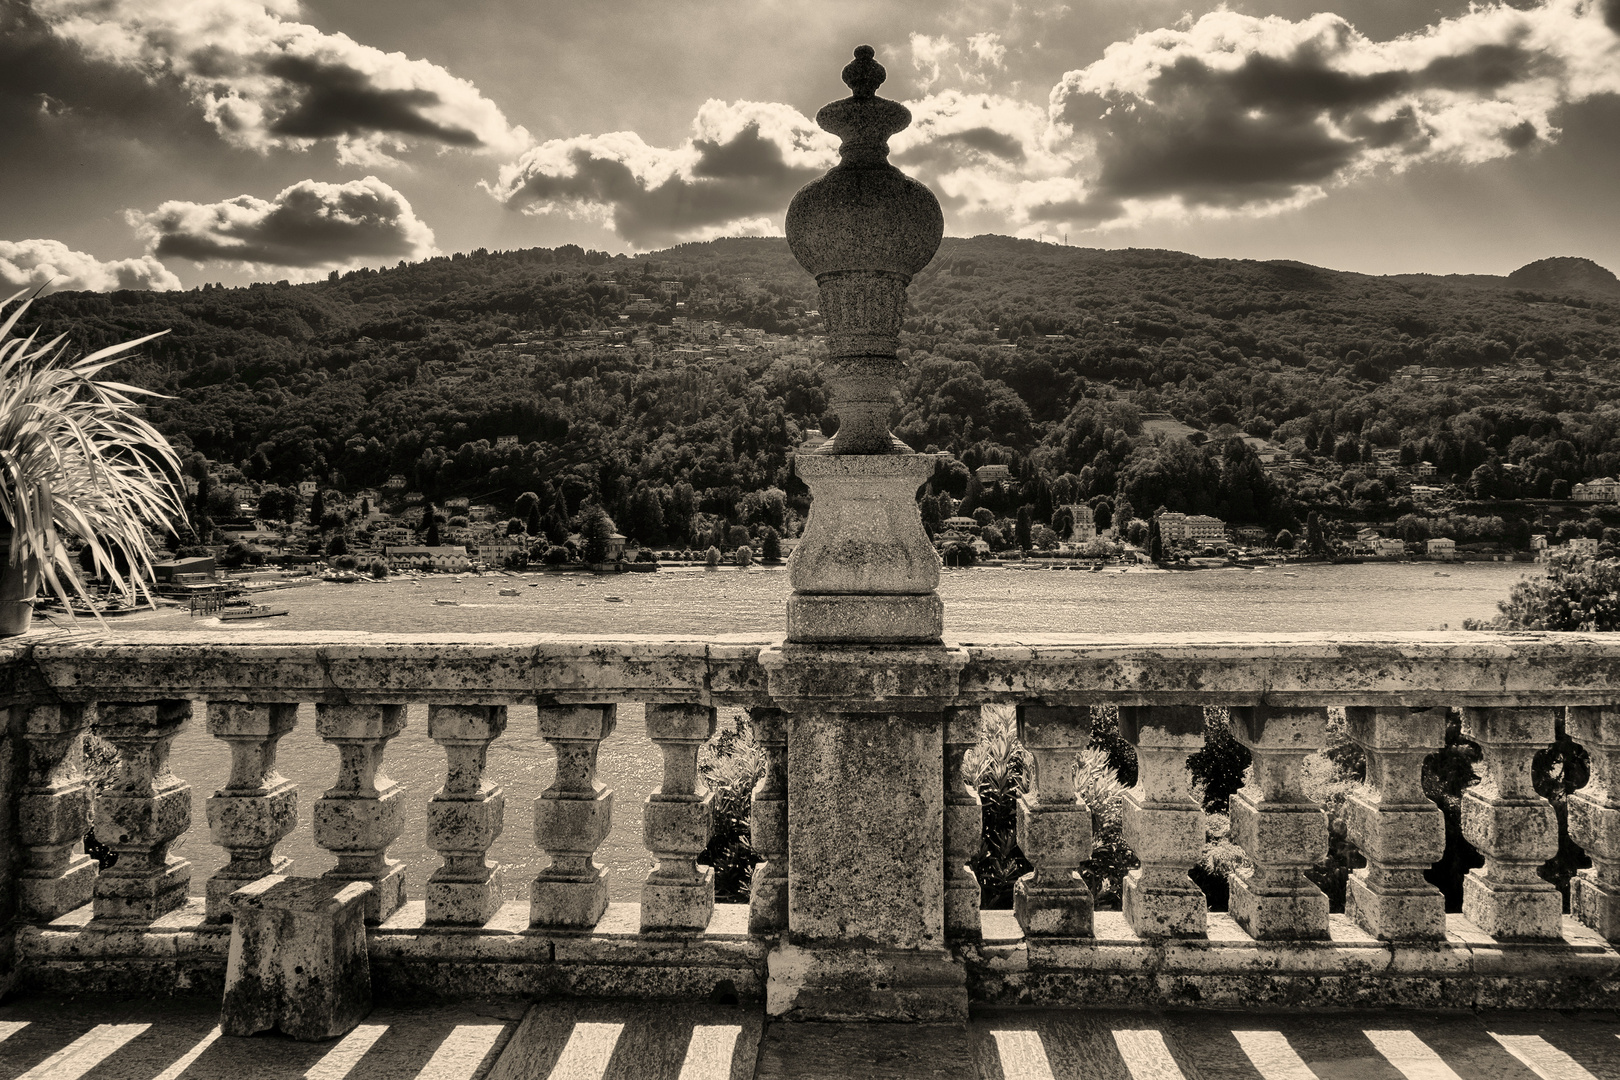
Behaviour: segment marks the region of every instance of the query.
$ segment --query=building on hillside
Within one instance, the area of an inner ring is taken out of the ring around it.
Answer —
[[[1414,468],[1414,474],[1420,478],[1425,478],[1437,476],[1438,470],[1433,463],[1426,461],[1420,461]]]
[[[470,521],[479,522],[492,522],[497,520],[498,516],[497,508],[488,504],[472,504],[467,507],[466,513]]]
[[[407,479],[402,475],[398,474],[394,474],[389,477],[384,486],[390,491],[395,492],[403,491],[407,485]]]
[[[298,486],[298,492],[301,498],[312,498],[316,493],[318,489],[318,483],[313,480],[302,480]]]
[[[514,435],[501,435],[496,437],[495,448],[514,448],[518,446],[518,436]]]
[[[213,579],[216,573],[216,562],[213,556],[180,558],[170,561],[154,563],[152,567],[156,583],[177,583]]]
[[[425,497],[423,493],[419,491],[406,491],[403,496],[404,503],[411,506],[418,505],[424,502]]]
[[[1010,469],[1005,465],[994,464],[981,466],[975,470],[975,474],[980,483],[986,485],[994,483],[1009,481],[1011,477]]]
[[[1573,537],[1565,542],[1564,549],[1579,554],[1595,555],[1598,553],[1599,539],[1587,537]]]
[[[1371,544],[1372,553],[1381,556],[1401,556],[1405,554],[1406,550],[1404,542],[1397,538],[1390,538],[1380,537]]]
[[[1609,476],[1573,485],[1571,492],[1571,498],[1576,501],[1610,503],[1620,501],[1620,483]]]
[[[1455,558],[1456,552],[1455,540],[1447,538],[1433,538],[1426,541],[1426,553],[1429,558],[1449,561]]]
[[[978,523],[974,518],[966,516],[953,516],[945,519],[942,523],[944,528],[952,530],[967,530],[979,527]]]
[[[1085,543],[1096,539],[1097,535],[1094,512],[1090,506],[1083,504],[1072,504],[1067,507],[1073,518],[1073,530],[1069,539],[1075,543]]]
[[[1183,544],[1195,546],[1206,544],[1225,542],[1225,525],[1220,519],[1206,515],[1187,515],[1179,513],[1167,512],[1158,517],[1161,541],[1166,545]]]
[[[460,572],[470,569],[471,564],[464,547],[457,545],[442,545],[430,547],[422,545],[385,546],[384,557],[391,569],[437,570],[447,572]]]

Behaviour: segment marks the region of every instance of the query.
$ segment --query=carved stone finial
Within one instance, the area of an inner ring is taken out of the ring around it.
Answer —
[[[874,59],[875,51],[870,45],[860,45],[854,49],[854,59],[843,69],[842,80],[853,92],[855,97],[862,98],[873,97],[877,89],[886,80],[886,69]]]

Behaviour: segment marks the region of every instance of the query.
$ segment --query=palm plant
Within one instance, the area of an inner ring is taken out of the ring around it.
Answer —
[[[29,297],[0,322],[0,537],[10,534],[0,566],[0,600],[10,601],[10,626],[0,606],[0,635],[26,630],[36,580],[42,579],[70,612],[73,593],[94,611],[81,569],[65,541],[81,542],[91,571],[104,577],[128,604],[151,599],[146,583],[153,577],[150,526],[168,531],[185,518],[178,457],[164,436],[139,415],[138,397],[162,396],[98,376],[130,350],[158,335],[110,346],[73,361],[63,335],[37,344],[37,330],[23,339],[12,334],[31,301]],[[0,315],[24,294],[18,293],[0,303]]]

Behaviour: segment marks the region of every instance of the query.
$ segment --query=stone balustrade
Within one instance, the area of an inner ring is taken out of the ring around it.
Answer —
[[[794,916],[816,926],[817,991],[854,983],[870,939],[831,953],[842,925],[889,936],[872,977],[965,988],[969,999],[1000,1003],[1568,1005],[1594,1002],[1620,988],[1620,639],[1582,634],[1058,638],[858,649],[752,641],[618,640],[509,635],[461,638],[262,632],[206,643],[193,635],[43,636],[0,648],[0,706],[8,706],[6,794],[16,826],[6,902],[20,917],[10,979],[38,988],[134,987],[164,970],[181,986],[214,987],[223,969],[230,893],[289,867],[275,852],[297,823],[297,786],[278,773],[276,749],[302,705],[314,705],[316,733],[339,752],[338,774],[314,802],[313,836],[333,862],[289,871],[367,884],[368,943],[379,988],[400,993],[730,994],[761,999],[807,955],[791,931]],[[974,874],[982,812],[966,765],[990,706],[1011,707],[1034,770],[1018,806],[1017,839],[1034,870],[1017,885],[1014,911],[980,911]],[[713,816],[697,763],[723,707],[746,709],[763,764],[750,815],[757,864],[748,905],[715,904],[712,870],[699,864]],[[1121,911],[1102,911],[1085,880],[1097,812],[1076,789],[1076,761],[1092,739],[1093,706],[1118,706],[1121,734],[1137,751],[1137,780],[1119,803],[1123,838],[1140,863],[1120,884]],[[510,760],[498,754],[511,706],[536,708],[540,736],[556,749],[556,773],[534,804],[534,847],[549,860],[514,904],[487,857],[503,825]],[[1224,724],[1254,759],[1248,782],[1231,800],[1232,837],[1246,859],[1230,876],[1228,911],[1209,910],[1195,874],[1207,826],[1186,765],[1214,723]],[[1449,715],[1483,755],[1462,805],[1462,834],[1485,862],[1467,877],[1459,913],[1423,877],[1443,851],[1443,815],[1423,789],[1424,759],[1443,745]],[[1309,876],[1328,851],[1329,816],[1309,797],[1304,765],[1334,729],[1362,749],[1367,778],[1343,804],[1344,830],[1367,864],[1352,874],[1342,915]],[[1559,719],[1591,759],[1591,781],[1569,798],[1570,835],[1593,859],[1572,885],[1571,915],[1538,869],[1557,847],[1554,810],[1531,785],[1533,757],[1553,744]],[[611,792],[597,776],[623,706],[642,706],[664,769],[654,791]],[[643,800],[648,873],[632,878],[640,904],[612,903],[598,851],[614,826],[615,797]],[[383,758],[411,706],[427,706],[427,734],[445,752],[439,791],[411,791],[388,777]],[[229,775],[178,777],[169,769],[169,748],[201,701],[209,734],[229,747]],[[427,843],[443,864],[417,877],[389,855],[413,799],[427,806]],[[112,744],[119,769],[91,803],[78,748],[86,730]],[[901,849],[931,870],[927,879],[848,880],[848,870]],[[195,882],[179,845],[213,840],[230,858],[216,875]],[[103,872],[74,847],[88,822],[119,859]],[[207,838],[190,828],[191,784],[207,787]],[[901,739],[916,766],[884,772],[883,739]],[[863,816],[893,839],[863,856]]]

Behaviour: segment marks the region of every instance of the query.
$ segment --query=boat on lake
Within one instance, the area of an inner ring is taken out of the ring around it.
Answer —
[[[289,608],[257,604],[247,604],[245,605],[229,605],[219,610],[218,617],[223,621],[243,621],[289,615]]]

